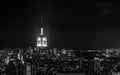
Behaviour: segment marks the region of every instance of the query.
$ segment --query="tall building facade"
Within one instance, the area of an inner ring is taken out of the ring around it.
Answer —
[[[42,49],[47,47],[47,39],[44,33],[44,29],[43,16],[41,16],[41,32],[37,39],[37,47]]]

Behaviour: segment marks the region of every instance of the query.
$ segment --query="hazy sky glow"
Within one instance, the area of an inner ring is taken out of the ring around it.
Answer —
[[[40,32],[40,16],[43,15],[45,16],[45,21],[46,35],[48,39],[48,43],[49,47],[58,47],[63,48],[61,47],[70,48],[68,47],[75,48],[101,48],[105,48],[120,47],[120,21],[120,6],[119,4],[120,2],[116,0],[117,1],[94,1],[88,2],[90,1],[72,2],[73,1],[66,2],[58,1],[54,2],[45,0],[43,1],[34,1],[8,2],[4,2],[3,1],[4,5],[1,10],[2,10],[2,23],[0,29],[1,36],[0,39],[1,45],[0,47],[22,47],[35,46],[37,34],[38,36]]]

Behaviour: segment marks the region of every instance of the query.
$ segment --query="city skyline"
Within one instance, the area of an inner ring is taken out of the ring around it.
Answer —
[[[10,2],[6,2],[3,4],[5,4],[3,8],[2,9],[2,22],[0,30],[1,37],[0,38],[1,45],[0,47],[28,47],[30,46],[35,47],[35,45],[37,41],[37,36],[39,35],[40,31],[40,19],[43,14],[45,17],[45,23],[46,35],[48,39],[48,47],[53,48],[53,47],[58,48],[83,48],[81,49],[88,48],[119,48],[120,46],[120,21],[119,23],[120,16],[119,12],[120,12],[119,8],[120,8],[119,2],[118,0],[114,1],[94,1],[88,2],[90,1],[72,2],[66,2],[58,1],[54,2],[45,0],[46,1],[40,2],[42,1],[28,1],[20,2],[16,1],[15,3]]]

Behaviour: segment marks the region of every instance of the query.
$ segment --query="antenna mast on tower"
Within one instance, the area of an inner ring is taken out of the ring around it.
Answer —
[[[42,48],[42,49],[47,47],[47,39],[45,35],[44,34],[44,26],[43,28],[44,22],[44,18],[45,17],[41,16],[41,30],[40,34],[37,39],[37,47]]]
[[[41,34],[39,35],[44,35],[43,28],[43,16],[41,16]]]

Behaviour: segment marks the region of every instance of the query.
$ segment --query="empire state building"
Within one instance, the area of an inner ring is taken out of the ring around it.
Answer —
[[[47,47],[47,39],[45,35],[44,34],[43,19],[43,16],[41,16],[41,32],[37,39],[37,47],[42,49]]]

